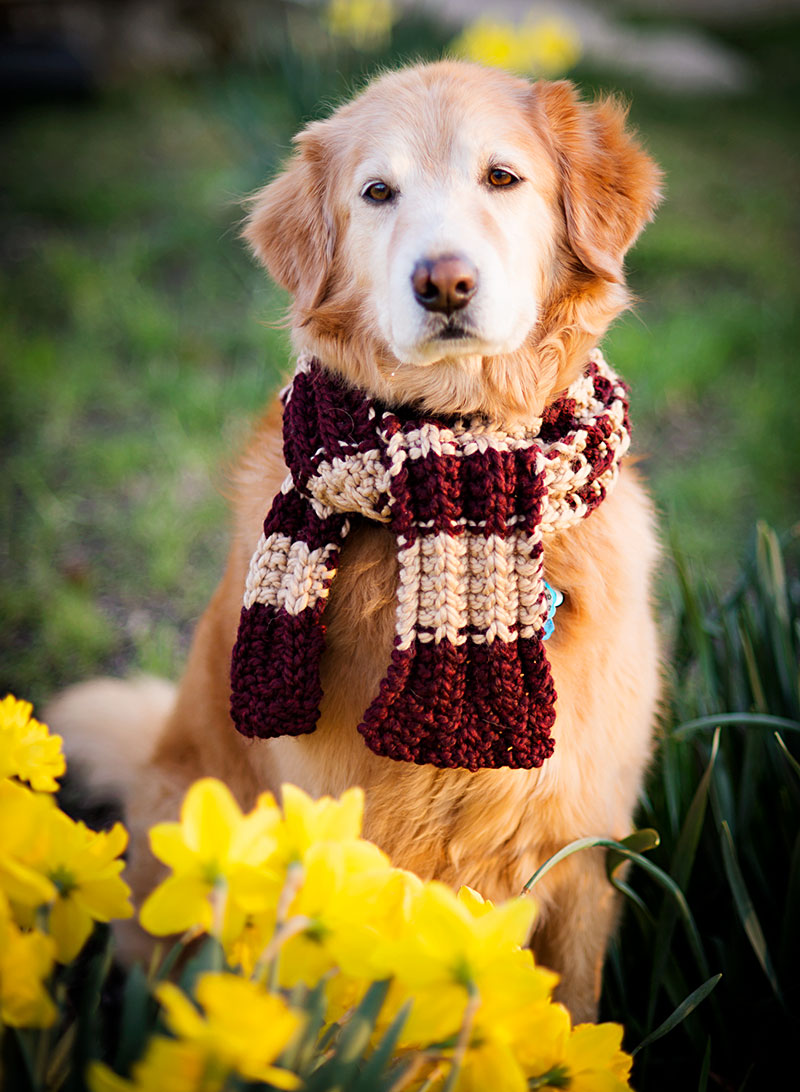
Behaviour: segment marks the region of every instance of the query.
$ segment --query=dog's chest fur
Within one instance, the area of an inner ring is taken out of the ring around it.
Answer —
[[[581,829],[624,837],[650,746],[649,715],[658,679],[641,677],[641,649],[656,645],[647,607],[647,584],[655,552],[649,504],[633,470],[624,470],[614,492],[590,519],[547,544],[547,577],[566,594],[555,632],[548,645],[558,697],[554,756],[538,771],[487,770],[476,773],[406,765],[370,754],[354,729],[385,674],[393,643],[397,577],[396,540],[386,529],[365,524],[354,531],[345,547],[327,611],[327,648],[322,666],[324,696],[319,726],[313,736],[273,740],[253,746],[265,779],[277,788],[282,781],[296,782],[315,794],[337,794],[356,782],[367,790],[365,835],[379,843],[399,866],[452,882],[472,884],[488,897],[501,898],[516,894],[538,863]],[[280,420],[274,415],[245,462],[248,470],[240,492],[238,542],[250,544],[259,533],[263,506],[286,475],[280,452]],[[247,563],[245,546],[240,550],[243,568]]]

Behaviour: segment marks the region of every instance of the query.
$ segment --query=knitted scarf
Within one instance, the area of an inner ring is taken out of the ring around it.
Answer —
[[[461,768],[538,767],[552,754],[555,692],[543,640],[548,611],[543,568],[543,538],[571,527],[596,509],[613,485],[629,441],[627,389],[595,349],[582,376],[530,426],[502,429],[484,419],[442,419],[419,416],[409,409],[389,409],[308,358],[300,358],[294,379],[284,392],[284,455],[290,473],[272,504],[250,566],[232,664],[232,718],[245,736],[264,738],[313,732],[322,695],[319,667],[325,644],[325,609],[343,545],[354,520],[369,519],[385,525],[396,538],[399,569],[394,646],[387,672],[358,729],[375,754],[410,762]]]

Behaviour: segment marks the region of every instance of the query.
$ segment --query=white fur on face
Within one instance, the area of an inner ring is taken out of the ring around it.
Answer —
[[[554,253],[555,226],[547,191],[553,177],[541,179],[542,167],[523,146],[506,137],[493,137],[476,127],[465,134],[433,147],[423,134],[388,132],[357,165],[350,186],[348,244],[368,305],[390,350],[401,363],[426,365],[443,360],[462,360],[513,352],[520,347],[537,320]],[[477,290],[468,304],[451,315],[427,311],[415,298],[411,277],[417,262],[459,254],[477,270]],[[396,194],[389,202],[373,203],[361,196],[366,186],[375,181],[385,182]],[[498,166],[520,178],[521,182],[504,188],[490,185],[488,171]],[[448,322],[464,334],[456,339],[441,335]]]

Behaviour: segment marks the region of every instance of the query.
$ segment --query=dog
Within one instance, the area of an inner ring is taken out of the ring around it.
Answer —
[[[534,82],[464,62],[444,61],[385,73],[325,120],[313,122],[295,138],[296,150],[283,171],[251,199],[243,236],[275,281],[291,294],[290,325],[296,349],[388,406],[412,406],[429,415],[477,415],[511,429],[534,421],[576,380],[609,325],[629,304],[623,258],[658,205],[660,171],[627,128],[626,110],[612,98],[584,104],[570,82]],[[157,821],[175,818],[187,787],[202,775],[223,778],[245,808],[262,792],[292,782],[317,797],[362,785],[366,798],[364,835],[382,847],[396,865],[455,886],[467,884],[494,901],[517,895],[540,864],[572,839],[593,834],[618,839],[628,835],[651,751],[659,687],[659,649],[649,587],[658,552],[653,509],[635,468],[626,462],[610,494],[591,516],[545,542],[545,578],[564,595],[547,649],[557,696],[553,754],[539,768],[449,769],[380,757],[369,750],[355,729],[380,686],[392,653],[398,577],[397,540],[382,524],[363,520],[348,536],[327,605],[320,717],[313,734],[248,741],[233,730],[229,711],[230,663],[251,555],[270,504],[287,477],[281,438],[282,405],[278,399],[268,408],[235,472],[234,529],[226,572],[196,630],[183,681],[176,690],[161,680],[96,680],[65,691],[45,714],[76,765],[87,767],[94,790],[121,798],[132,841],[127,877],[140,901],[161,877],[147,846],[147,830]],[[551,870],[534,889],[540,912],[531,942],[537,959],[561,974],[557,995],[577,1021],[596,1019],[604,955],[619,912],[600,849],[573,855]],[[134,926],[122,922],[123,954],[134,959],[144,940]]]

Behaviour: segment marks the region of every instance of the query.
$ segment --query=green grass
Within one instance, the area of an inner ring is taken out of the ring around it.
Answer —
[[[666,171],[666,200],[653,226],[645,232],[630,259],[631,280],[641,300],[635,314],[620,322],[607,341],[608,354],[633,383],[639,450],[652,450],[649,470],[658,501],[674,525],[689,556],[728,577],[754,519],[764,516],[781,527],[794,518],[800,475],[800,447],[793,434],[800,380],[793,358],[800,328],[795,299],[798,274],[794,201],[798,176],[795,123],[780,98],[771,108],[761,97],[675,105],[672,113],[643,93],[634,100],[633,115],[652,151]]]
[[[38,699],[55,684],[107,665],[124,668],[128,663],[173,674],[179,669],[189,626],[204,605],[225,550],[226,516],[222,491],[227,461],[241,444],[249,421],[265,403],[289,357],[284,337],[263,325],[262,318],[279,314],[274,292],[252,267],[235,234],[240,210],[233,198],[253,182],[240,178],[236,141],[224,127],[203,116],[200,100],[173,84],[105,100],[81,111],[50,110],[26,117],[15,133],[7,171],[15,198],[1,302],[8,317],[1,336],[7,378],[0,418],[6,470],[2,484],[4,684]],[[69,156],[71,147],[79,149],[69,170],[54,173],[50,166]]]

